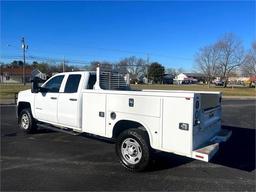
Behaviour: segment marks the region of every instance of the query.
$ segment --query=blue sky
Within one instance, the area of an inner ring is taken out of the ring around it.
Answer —
[[[122,58],[134,55],[138,57],[146,58],[147,52],[150,57],[150,61],[157,61],[167,67],[183,68],[188,71],[192,70],[194,63],[194,55],[199,48],[214,42],[225,33],[232,32],[236,34],[243,42],[245,49],[249,49],[255,39],[255,1],[212,1],[201,2],[192,1],[144,2],[56,2],[46,1],[42,2],[30,1],[1,1],[1,55],[21,55],[20,42],[21,37],[25,37],[29,46],[28,55],[55,58],[63,58],[86,61],[97,60],[103,60],[115,62]]]

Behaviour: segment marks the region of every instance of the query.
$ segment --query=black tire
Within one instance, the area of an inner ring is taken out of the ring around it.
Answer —
[[[27,133],[32,133],[36,132],[37,129],[35,121],[33,117],[30,109],[28,108],[26,108],[22,110],[19,115],[18,120],[19,127]]]
[[[133,172],[137,172],[145,170],[148,166],[150,162],[151,154],[151,150],[149,140],[146,131],[136,128],[138,129],[130,129],[126,130],[119,135],[117,140],[116,147],[116,152],[122,165],[128,170]]]

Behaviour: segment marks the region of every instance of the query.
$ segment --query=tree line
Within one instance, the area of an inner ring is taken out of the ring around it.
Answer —
[[[52,65],[54,64],[50,64],[47,62],[42,62],[34,61],[30,64],[26,63],[25,66],[26,67],[31,67],[29,68],[37,69],[43,73],[48,74],[46,75],[50,76],[54,73],[64,72],[63,71],[63,63]],[[14,60],[10,63],[6,64],[2,63],[1,66],[3,68],[12,68],[23,67],[23,61],[19,60]],[[76,71],[80,69],[77,67],[78,66],[65,64],[64,67],[64,71]]]
[[[153,62],[149,64],[148,65],[147,61],[142,58],[137,58],[136,56],[132,56],[120,60],[120,61],[116,63],[102,62],[98,61],[94,61],[89,65],[88,70],[96,70],[96,66],[100,66],[101,70],[104,71],[115,71],[119,73],[125,74],[129,73],[132,78],[133,82],[142,82],[144,77],[145,78],[146,78],[154,83],[162,83],[165,72],[165,67],[161,64],[157,62]]]
[[[215,77],[219,77],[224,83],[224,87],[226,87],[228,82],[228,78],[237,72],[237,70],[240,70],[240,74],[244,76],[256,76],[256,42],[252,42],[252,47],[247,51],[245,51],[240,40],[232,33],[229,33],[224,35],[219,39],[215,42],[213,44],[207,45],[199,49],[195,56],[196,66],[199,72],[203,73],[207,79],[209,87],[211,82]]]
[[[153,62],[148,64],[146,60],[139,58],[135,56],[131,56],[126,58],[122,59],[116,63],[112,63],[107,61],[93,61],[88,65],[84,65],[80,67],[73,65],[68,64],[68,60],[64,65],[64,63],[54,64],[50,64],[46,62],[40,62],[34,61],[30,64],[26,63],[25,67],[29,67],[40,70],[43,73],[47,74],[47,76],[51,76],[54,73],[76,71],[81,70],[81,67],[86,70],[95,71],[97,66],[100,66],[101,70],[106,72],[111,71],[115,71],[119,73],[125,74],[129,73],[134,83],[135,82],[141,82],[145,76],[154,83],[161,83],[165,72],[165,67],[161,64],[157,62]],[[1,67],[6,67],[10,68],[21,67],[23,66],[23,61],[17,60],[19,61],[15,60],[10,63],[6,64],[2,64]]]

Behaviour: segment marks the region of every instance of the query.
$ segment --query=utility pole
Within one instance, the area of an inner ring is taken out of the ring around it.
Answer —
[[[146,60],[147,64],[146,66],[147,80],[147,84],[149,84],[149,77],[148,73],[149,65],[149,54],[147,54],[147,62]]]
[[[22,80],[24,85],[26,84],[25,75],[25,70],[26,58],[25,53],[26,55],[26,50],[28,49],[28,45],[25,44],[25,39],[26,38],[22,37],[21,44],[22,44],[23,56],[23,76]]]
[[[63,72],[65,72],[65,58],[64,56],[63,64],[62,69],[63,67]]]

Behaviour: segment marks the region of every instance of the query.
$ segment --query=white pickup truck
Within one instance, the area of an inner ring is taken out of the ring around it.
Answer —
[[[219,149],[219,143],[227,140],[231,135],[231,131],[221,129],[221,93],[217,92],[183,91],[146,90],[138,91],[125,90],[126,86],[121,83],[120,79],[113,75],[108,78],[101,73],[98,67],[96,72],[83,71],[60,73],[52,77],[39,87],[36,81],[32,84],[32,89],[19,92],[17,104],[17,111],[19,126],[28,133],[34,132],[39,128],[47,128],[75,134],[86,133],[112,139],[116,142],[116,152],[122,165],[130,171],[143,171],[149,164],[152,152],[157,151],[163,151],[180,155],[208,162]],[[121,87],[124,90],[110,90],[111,87],[117,89]]]

